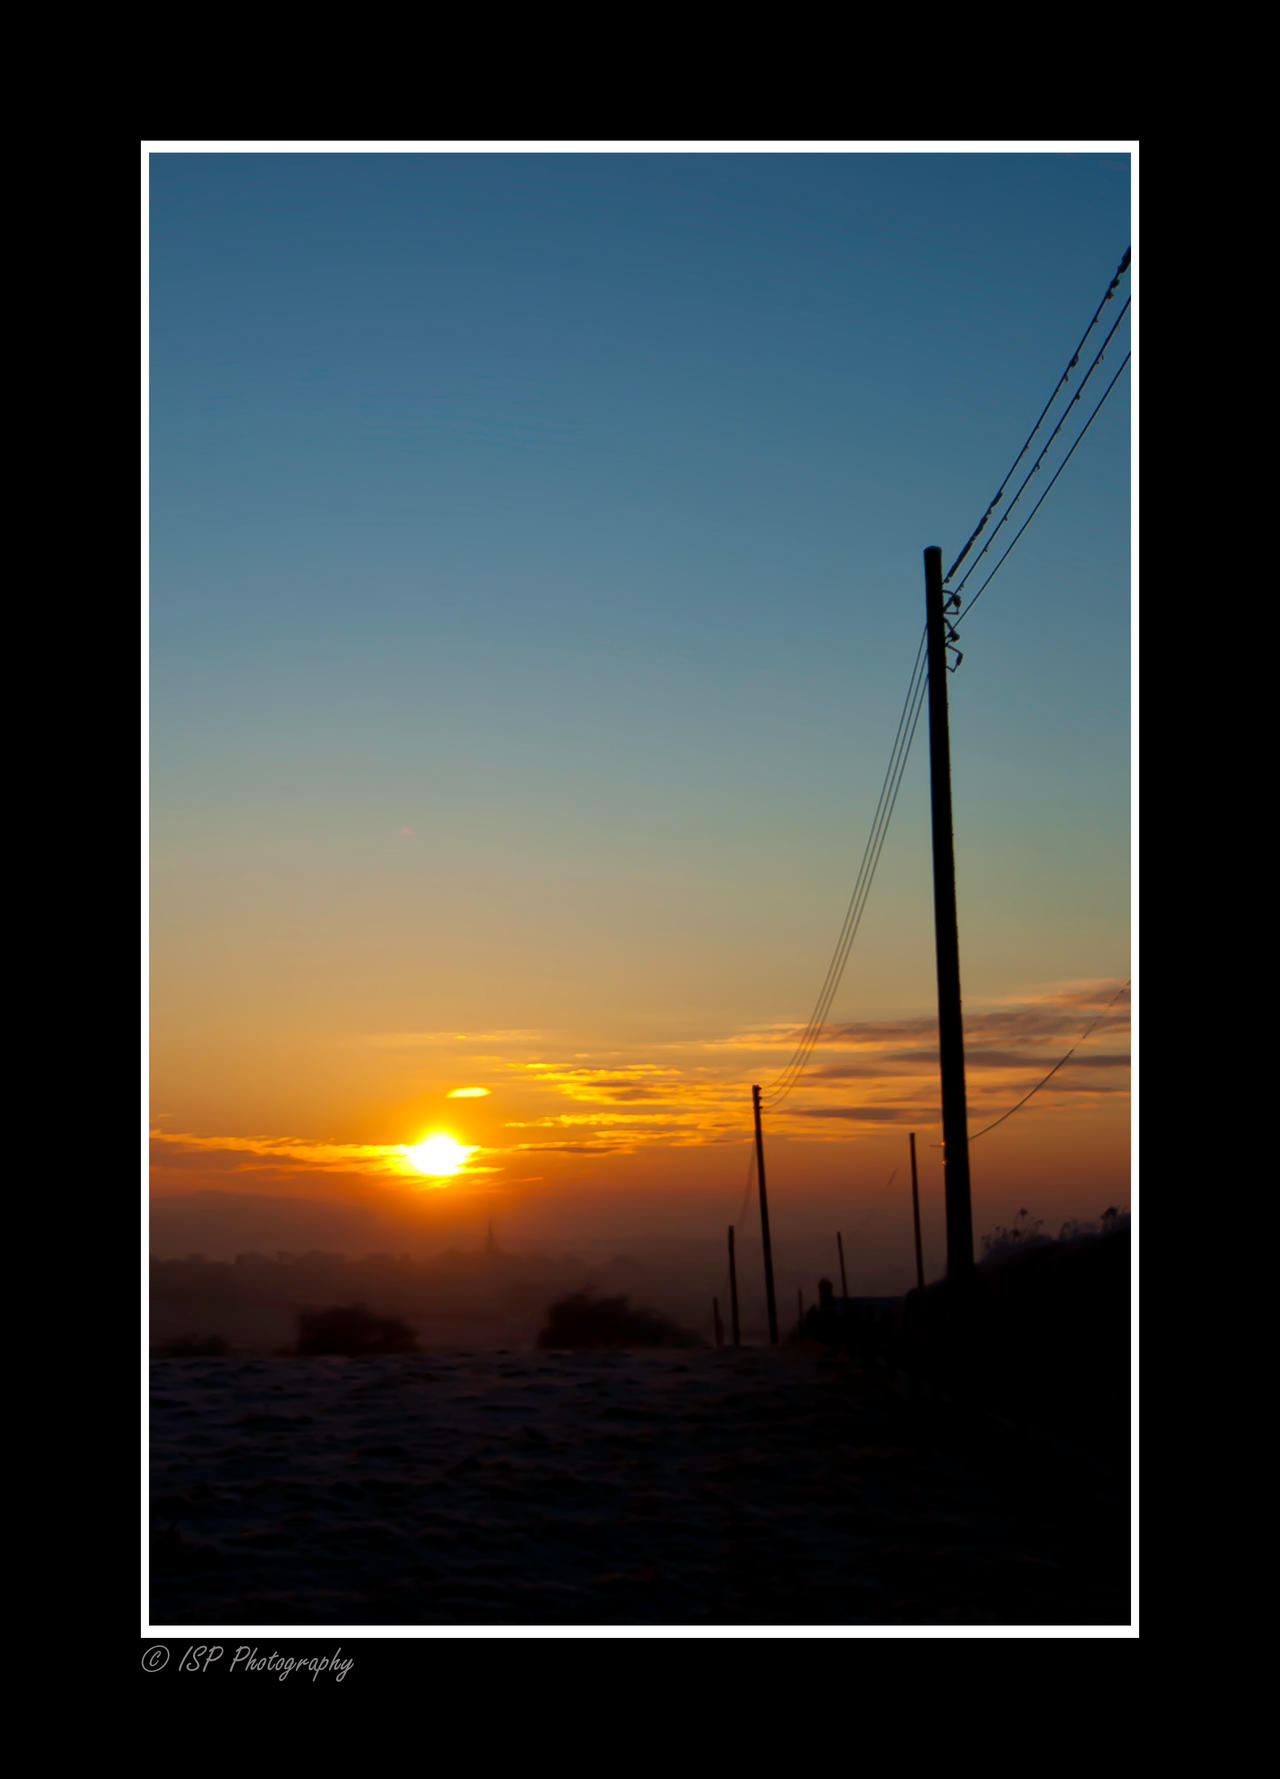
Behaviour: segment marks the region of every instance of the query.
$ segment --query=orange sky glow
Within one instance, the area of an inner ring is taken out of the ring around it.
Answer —
[[[794,1048],[798,1028],[783,1024],[630,1050],[571,1051],[554,1033],[533,1030],[373,1032],[352,1040],[329,1064],[346,1079],[351,1109],[337,1130],[332,1117],[290,1135],[210,1128],[211,1123],[157,1113],[151,1135],[153,1188],[162,1195],[209,1189],[374,1204],[408,1231],[469,1236],[496,1215],[507,1230],[542,1239],[604,1224],[619,1233],[665,1222],[683,1234],[754,1214],[744,1195],[751,1154],[750,1083],[775,1077]],[[976,1235],[1013,1216],[1027,1197],[1047,1222],[1097,1214],[1117,1197],[1129,1202],[1129,1012],[1115,982],[1074,982],[965,1016]],[[921,1018],[830,1024],[795,1090],[766,1121],[771,1202],[784,1229],[790,1206],[801,1216],[875,1217],[898,1202],[909,1181],[907,1133],[915,1131],[925,1207],[941,1192],[938,1066],[934,1020]],[[455,1173],[424,1178],[410,1151],[432,1132],[446,1132],[467,1151]],[[1020,1112],[987,1132],[1075,1044],[1075,1055]],[[309,1068],[310,1086],[324,1096],[325,1077]]]
[[[911,1282],[902,1208],[914,1132],[932,1268],[941,1270],[941,1161],[930,733],[923,697],[924,551],[943,548],[954,629],[946,698],[975,1240],[1025,1211],[1049,1228],[1131,1205],[1129,980],[1132,973],[1134,499],[1132,177],[1129,153],[895,153],[847,152],[152,153],[146,185],[148,1167],[157,1246],[206,1241],[197,1211],[216,1197],[222,1240],[399,1252],[482,1245],[491,1222],[511,1249],[711,1238],[750,1220],[751,1085],[763,1087],[770,1214],[779,1262],[803,1229],[842,1229],[899,1284]],[[827,1021],[793,1092],[774,1107],[769,1096],[815,1007]],[[1072,1047],[1075,1054],[1023,1108],[989,1131]]]

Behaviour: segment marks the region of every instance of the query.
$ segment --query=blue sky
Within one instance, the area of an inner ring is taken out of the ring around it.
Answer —
[[[922,550],[938,543],[948,565],[999,485],[1131,240],[1129,155],[1091,153],[365,154],[154,153],[150,158],[150,573],[153,1051],[169,1097],[199,1113],[198,1076],[258,1039],[474,1024],[576,1030],[584,1046],[672,1039],[808,1017],[857,871],[923,622]],[[962,971],[966,1003],[995,1005],[1042,985],[1129,975],[1130,384],[1127,373],[964,631],[964,664],[950,680]],[[922,728],[835,1017],[881,1019],[929,1013],[933,980],[925,735]],[[1069,441],[1130,345],[1127,316],[1064,438]],[[1018,524],[1062,456],[1057,450],[1024,498]]]

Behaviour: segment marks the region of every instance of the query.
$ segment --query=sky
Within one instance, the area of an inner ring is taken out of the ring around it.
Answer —
[[[511,1248],[750,1232],[751,1086],[779,1077],[814,1006],[863,858],[923,627],[923,549],[957,557],[1047,402],[1132,240],[1132,155],[1114,150],[727,152],[239,152],[152,150],[146,192],[149,1066],[152,1193],[260,1195],[308,1206],[373,1209],[397,1249],[479,1243],[492,1219]],[[1136,255],[1006,494],[1019,486],[1115,320],[1105,358],[962,596],[962,662],[948,680],[975,1235],[1027,1213],[1051,1226],[1130,1204],[1129,995],[1131,885],[1131,375],[1125,371],[989,590],[983,584],[1129,351]],[[844,975],[808,1069],[765,1126],[773,1242],[855,1224],[877,1280],[911,1282],[908,1133],[916,1131],[931,1272],[943,1263],[927,732],[922,718]],[[434,1132],[467,1151],[457,1172],[423,1173],[413,1152]],[[1091,1027],[1077,1053],[1023,1109],[986,1133]]]

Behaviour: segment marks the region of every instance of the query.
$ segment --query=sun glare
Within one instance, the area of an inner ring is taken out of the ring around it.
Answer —
[[[474,1146],[463,1146],[445,1133],[433,1133],[417,1145],[406,1149],[406,1157],[419,1172],[425,1175],[440,1177],[455,1174],[474,1151]]]

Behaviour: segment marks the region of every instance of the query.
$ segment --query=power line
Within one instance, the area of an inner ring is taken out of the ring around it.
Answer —
[[[949,581],[984,528],[989,517],[1002,498],[1005,486],[1025,454],[1057,395],[1068,379],[1070,372],[1078,362],[1080,353],[1097,323],[1098,319],[1130,263],[1131,249],[1127,247],[1120,263],[1086,330],[1031,431],[1003,479],[1000,487],[958,556],[944,577],[944,585]]]
[[[850,911],[854,916],[839,944],[828,983],[791,1061],[774,1084],[770,1096],[770,1108],[779,1106],[803,1075],[827,1021],[827,1015],[839,985],[871,891],[871,885],[896,803],[910,747],[924,702],[924,689],[928,680],[921,682],[906,746],[899,761],[891,797],[875,840],[868,870],[853,893]]]
[[[762,1095],[772,1110],[783,1102],[803,1073],[822,1032],[829,1009],[842,978],[883,846],[929,681],[922,636],[864,854],[836,944],[812,1012],[790,1059]],[[1006,485],[1025,455],[1058,394],[1079,362],[1080,354],[1131,261],[1127,249],[1086,330],[991,503],[945,577],[944,582],[956,572],[1003,497]],[[959,604],[958,594],[1004,524],[1045,457],[1104,354],[1131,303],[1127,299],[1080,384],[1008,507],[947,603]],[[1033,509],[996,566],[965,609],[965,616],[999,569],[1039,509],[1129,361],[1127,356]]]
[[[1111,392],[1120,376],[1129,364],[1131,356],[1128,352],[1107,388],[1032,510],[1000,559],[964,609],[963,617],[967,617],[981,595],[1005,561],[1036,514]],[[957,627],[962,620],[960,615],[954,620]]]
[[[754,1138],[750,1145],[750,1154],[745,1184],[738,1210],[729,1227],[739,1230],[744,1229],[751,1190],[754,1180],[756,1161]],[[726,1257],[721,1283],[727,1295],[730,1291],[732,1282],[729,1261]]]
[[[905,723],[916,692],[916,680],[920,672],[923,655],[923,639],[918,649],[894,742],[867,844],[836,945],[811,1015],[790,1060],[766,1090],[770,1096],[777,1094],[781,1084],[798,1066],[802,1068],[816,1032],[820,1028],[834,984],[842,973],[849,939],[869,856],[885,804],[886,792],[899,754]]]
[[[751,1189],[754,1179],[756,1159],[754,1139],[751,1140],[749,1161],[745,1184],[741,1202],[734,1221],[736,1226],[742,1226],[747,1211]]]
[[[804,1052],[782,1092],[773,1097],[770,1104],[776,1104],[789,1093],[803,1070],[823,1028],[832,1001],[839,986],[852,944],[862,917],[898,796],[907,760],[927,691],[928,675],[926,668],[921,677],[914,698],[914,705],[894,772],[892,790],[879,823],[879,830],[867,845],[874,848],[860,886],[855,887],[856,912],[840,949],[837,966],[822,999],[804,1045]]]
[[[1125,304],[1076,391],[1025,478],[988,539],[952,593],[958,595],[1010,516],[1034,474],[1038,472],[1045,457],[1076,403],[1081,397],[1093,372],[1101,361],[1116,330],[1130,306],[1128,299]]]
[[[1126,981],[1071,1048],[1027,1094],[998,1118],[978,1132],[968,1138],[970,1144],[1003,1122],[1024,1105],[1059,1071],[1105,1016],[1130,986],[1130,981]]]
[[[765,1090],[771,1108],[785,1100],[801,1075],[818,1040],[832,1000],[839,985],[869,892],[896,802],[907,759],[923,703],[928,678],[922,636],[903,706],[871,829],[842,927],[813,1011],[790,1060]]]

